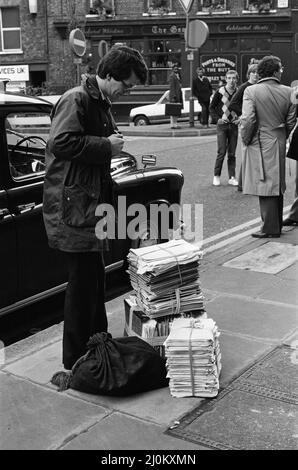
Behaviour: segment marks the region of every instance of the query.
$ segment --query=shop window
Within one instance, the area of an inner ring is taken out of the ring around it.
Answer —
[[[256,50],[259,51],[270,51],[271,49],[271,42],[270,38],[258,38],[260,39],[256,39]]]
[[[90,0],[90,3],[89,14],[94,15],[94,14],[99,16],[103,18],[116,16],[115,15],[115,1],[113,0]]]
[[[144,15],[160,15],[175,14],[177,13],[172,11],[172,0],[145,0],[144,3]]]
[[[173,64],[176,62],[181,63],[181,41],[178,39],[165,40],[163,39],[156,39],[148,41],[148,54],[144,55],[149,69],[149,85],[164,85],[168,83],[168,78],[172,68]]]
[[[198,3],[198,14],[212,14],[227,13],[230,9],[230,0],[199,0]]]
[[[224,51],[226,52],[233,51],[237,50],[237,39],[227,38],[229,39],[223,39],[219,41],[220,51]]]
[[[219,51],[218,40],[216,39],[209,39],[202,45],[201,50],[204,51],[210,51],[214,52]]]
[[[240,41],[240,47],[241,51],[255,51],[256,47],[256,39],[254,38],[242,38]]]
[[[277,1],[275,0],[264,0],[266,1],[258,0],[244,0],[244,12],[263,14],[269,13],[275,11]]]
[[[21,33],[19,11],[19,7],[4,7],[0,9],[0,53],[11,53],[22,52],[21,47]]]

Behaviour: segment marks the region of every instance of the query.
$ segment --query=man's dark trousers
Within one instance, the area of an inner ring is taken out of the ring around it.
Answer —
[[[278,196],[259,196],[259,201],[261,217],[263,224],[261,232],[269,234],[280,234],[282,230],[283,210],[283,194]]]
[[[225,122],[223,123],[217,123],[217,157],[215,163],[214,172],[214,176],[220,176],[221,174],[223,163],[226,153],[228,154],[228,159],[227,161],[229,178],[235,177],[236,161],[235,153],[237,145],[238,137],[238,126],[232,123]]]
[[[210,101],[206,102],[204,101],[198,101],[201,106],[202,110],[201,113],[201,117],[200,121],[202,125],[208,125],[209,121],[209,111]]]
[[[79,357],[86,353],[86,345],[91,335],[100,332],[107,331],[107,319],[105,305],[105,271],[103,257],[101,252],[74,252],[72,253],[67,253],[68,269],[69,275],[65,298],[64,313],[63,352],[63,364],[66,369],[71,369]]]

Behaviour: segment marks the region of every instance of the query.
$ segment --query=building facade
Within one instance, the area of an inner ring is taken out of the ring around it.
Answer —
[[[35,87],[46,83],[49,88],[58,93],[76,84],[77,59],[69,48],[69,32],[78,26],[84,32],[87,42],[87,50],[79,66],[81,71],[94,70],[101,55],[114,44],[121,43],[134,47],[143,54],[149,68],[147,88],[160,94],[167,87],[169,74],[173,63],[178,61],[181,66],[183,86],[189,86],[191,78],[197,65],[203,65],[214,87],[224,77],[226,70],[232,68],[238,70],[240,82],[245,81],[247,68],[252,59],[259,59],[265,55],[272,54],[281,57],[285,68],[282,82],[289,84],[298,77],[298,0],[193,0],[191,9],[188,15],[188,21],[200,20],[205,22],[209,29],[209,36],[205,43],[198,49],[187,50],[185,38],[186,16],[180,0],[0,0],[0,79],[11,74],[12,82],[22,82]]]

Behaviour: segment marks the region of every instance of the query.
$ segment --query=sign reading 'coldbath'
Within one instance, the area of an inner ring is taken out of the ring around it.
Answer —
[[[220,24],[219,27],[219,32],[237,32],[241,33],[241,32],[245,33],[254,32],[271,32],[275,31],[276,27],[276,25],[272,23],[259,24],[243,23],[238,24],[234,23],[236,24]]]

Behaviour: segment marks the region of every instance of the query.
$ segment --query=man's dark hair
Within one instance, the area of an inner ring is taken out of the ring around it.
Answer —
[[[113,46],[107,54],[102,58],[97,67],[96,73],[100,78],[105,79],[109,75],[118,81],[127,80],[133,71],[141,84],[145,84],[147,77],[147,72],[148,70],[145,61],[138,50],[122,45],[120,46]]]
[[[258,69],[259,79],[270,77],[274,76],[274,72],[278,72],[280,69],[281,59],[278,57],[271,55],[270,56],[266,56],[262,58],[258,64]]]

